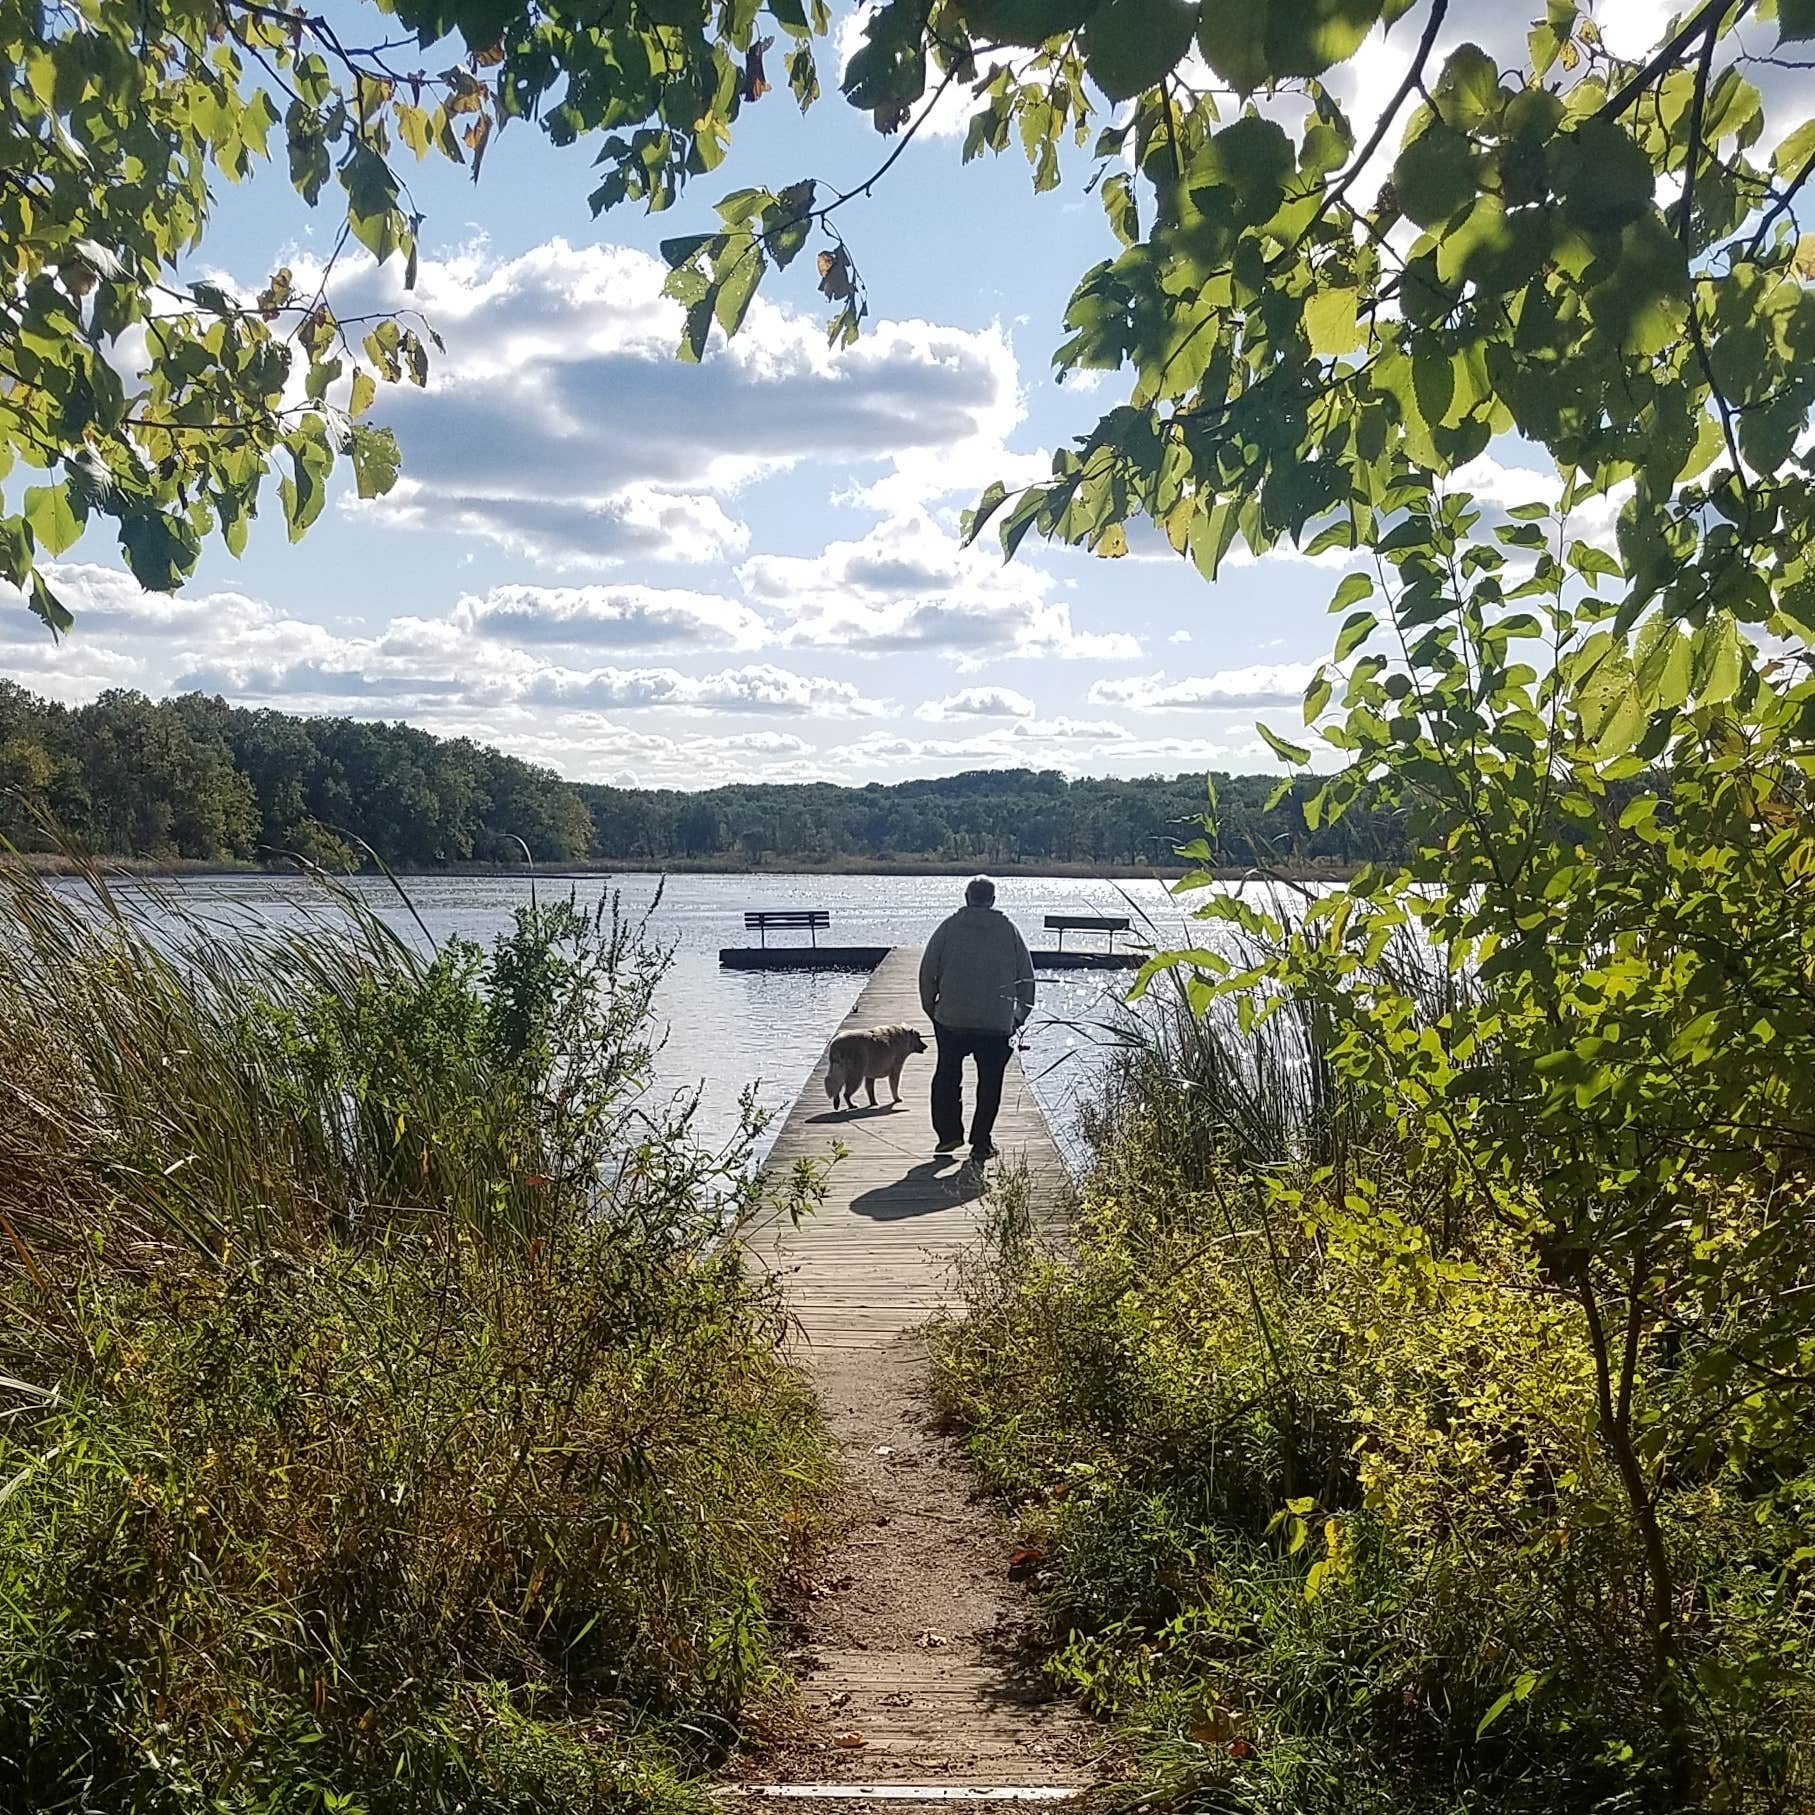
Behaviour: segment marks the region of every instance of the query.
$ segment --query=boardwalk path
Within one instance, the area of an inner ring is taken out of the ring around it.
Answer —
[[[933,1054],[908,1061],[900,1107],[884,1107],[832,1112],[817,1067],[773,1146],[771,1170],[845,1146],[824,1205],[796,1231],[784,1221],[751,1234],[752,1250],[786,1275],[823,1408],[857,1493],[851,1533],[819,1566],[819,1581],[796,1667],[808,1719],[798,1740],[771,1750],[760,1766],[778,1787],[833,1786],[1068,1787],[1088,1783],[1092,1734],[1067,1705],[1055,1702],[1022,1660],[1023,1592],[1009,1582],[1010,1537],[976,1497],[974,1477],[932,1422],[927,1364],[915,1327],[952,1299],[952,1263],[978,1240],[984,1213],[978,1176],[955,1157],[934,1156],[928,1108]],[[1058,1212],[1070,1190],[1065,1167],[1018,1061],[1009,1069],[995,1140],[1006,1165],[1026,1165],[1037,1211]],[[902,1022],[931,1033],[917,1001],[918,948],[894,948],[872,976],[840,1030]]]

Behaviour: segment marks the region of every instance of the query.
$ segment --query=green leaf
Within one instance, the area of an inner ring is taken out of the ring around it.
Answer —
[[[1815,117],[1804,121],[1785,136],[1773,152],[1771,162],[1773,171],[1781,177],[1794,177],[1815,153]],[[1815,0],[1810,0],[1811,11],[1815,13]]]
[[[680,356],[684,363],[698,364],[703,357],[713,322],[717,286],[713,286],[689,306],[685,316]]]
[[[154,510],[141,510],[125,516],[120,522],[120,543],[134,577],[149,591],[173,592],[192,569],[198,552],[193,528],[186,521]]]
[[[1182,0],[1100,0],[1083,25],[1081,45],[1090,76],[1112,101],[1128,100],[1159,83],[1177,65],[1190,47],[1198,9]]]
[[[1572,570],[1588,579],[1591,585],[1600,577],[1622,578],[1622,570],[1618,561],[1606,551],[1592,544],[1577,540],[1571,544],[1567,553],[1568,563]]]
[[[42,574],[34,570],[31,576],[28,606],[47,626],[56,637],[65,634],[73,628],[74,618],[46,582]]]
[[[1779,0],[1778,13],[1780,42],[1800,42],[1815,38],[1815,0]]]
[[[82,534],[85,520],[75,512],[67,483],[28,488],[24,493],[23,514],[32,529],[37,549],[53,557],[59,556],[72,547]]]
[[[721,236],[708,233],[697,233],[688,235],[664,239],[659,242],[659,252],[671,269],[688,266],[702,249],[714,244]]]
[[[1266,62],[1274,77],[1312,77],[1352,57],[1382,13],[1380,0],[1272,0],[1265,6],[1250,1],[1249,5],[1223,6],[1224,11],[1252,11],[1265,16]],[[1218,3],[1212,0],[1204,8],[1208,14]]]
[[[1238,527],[1237,509],[1231,501],[1223,500],[1195,511],[1189,524],[1187,548],[1193,563],[1206,581],[1214,582],[1222,561],[1233,543]]]
[[[1467,133],[1486,129],[1496,122],[1502,101],[1499,87],[1498,70],[1493,58],[1475,43],[1464,43],[1449,55],[1435,85],[1436,112],[1444,119]]]
[[[1800,635],[1805,643],[1815,646],[1815,577],[1799,581],[1785,589],[1776,602],[1778,612],[1796,634]]]
[[[353,429],[350,449],[358,497],[372,499],[388,493],[394,485],[402,462],[394,433],[390,428],[362,425]]]
[[[1343,611],[1363,599],[1372,596],[1375,586],[1373,578],[1364,572],[1351,572],[1342,578],[1332,598],[1328,608],[1331,614]]]
[[[1633,747],[1644,729],[1646,715],[1626,651],[1603,633],[1601,641],[1608,647],[1580,684],[1577,702],[1584,734],[1598,759],[1606,761],[1624,754]]]
[[[1689,636],[1678,626],[1660,614],[1647,620],[1635,643],[1635,678],[1643,701],[1649,710],[1675,711],[1687,701],[1691,685],[1691,644]]]
[[[888,0],[869,17],[863,42],[847,62],[842,88],[846,98],[854,108],[881,111],[910,106],[924,95],[926,83],[926,53],[923,35],[925,13],[908,0]]]
[[[1401,152],[1393,167],[1392,180],[1401,209],[1417,225],[1437,228],[1474,201],[1477,191],[1472,149],[1463,135],[1440,122],[1434,122]]]
[[[1692,664],[1695,697],[1701,705],[1717,705],[1731,699],[1739,688],[1742,671],[1741,646],[1737,623],[1731,615],[1723,613],[1712,618],[1695,633]]]
[[[1341,627],[1333,653],[1334,660],[1340,663],[1362,645],[1378,626],[1378,617],[1371,611],[1362,611],[1351,614]]]
[[[352,379],[349,414],[356,419],[364,414],[376,398],[376,380],[364,368],[355,371]]]
[[[1197,26],[1198,45],[1208,63],[1223,80],[1246,94],[1275,79],[1316,76],[1353,55],[1384,11],[1380,0],[1205,0]],[[1402,0],[1390,1],[1403,10]]]
[[[973,38],[982,42],[1036,46],[1070,33],[1083,23],[1089,9],[1088,0],[966,0],[960,12]]]
[[[1475,1731],[1475,1739],[1480,1739],[1485,1733],[1512,1704],[1514,1700],[1514,1692],[1509,1690],[1500,1695],[1484,1714]]]
[[[1306,765],[1310,759],[1310,751],[1306,748],[1289,742],[1279,736],[1263,723],[1257,722],[1256,729],[1265,743],[1282,759],[1295,765]]]
[[[1572,132],[1561,134],[1551,143],[1550,159],[1553,182],[1563,198],[1565,215],[1580,226],[1597,231],[1617,230],[1635,220],[1654,204],[1655,176],[1649,158],[1628,133],[1613,121],[1590,118]]]
[[[1266,39],[1267,7],[1258,0],[1250,4],[1222,4],[1215,0],[1201,7],[1197,28],[1197,45],[1213,72],[1243,95],[1264,86],[1271,76]]]
[[[766,260],[751,242],[733,256],[729,269],[716,287],[715,318],[728,336],[735,335],[741,326],[766,265]]]

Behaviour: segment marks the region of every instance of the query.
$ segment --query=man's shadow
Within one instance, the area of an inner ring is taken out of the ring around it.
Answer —
[[[851,1213],[878,1221],[897,1220],[939,1212],[973,1201],[983,1193],[983,1179],[981,1169],[954,1156],[945,1156],[915,1165],[895,1181],[866,1190],[850,1200]]]

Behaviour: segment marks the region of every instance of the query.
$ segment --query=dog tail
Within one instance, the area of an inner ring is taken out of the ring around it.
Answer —
[[[843,1066],[836,1060],[829,1062],[825,1082],[825,1086],[828,1097],[836,1102],[841,1093],[843,1081]]]

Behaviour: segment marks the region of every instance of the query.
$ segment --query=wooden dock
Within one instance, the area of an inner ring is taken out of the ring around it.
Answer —
[[[1073,1188],[1054,1138],[1017,1061],[1011,1061],[994,1139],[1000,1155],[982,1174],[959,1156],[936,1156],[928,1106],[933,1053],[908,1060],[899,1107],[889,1108],[886,1080],[876,1110],[833,1111],[823,1090],[823,1060],[806,1083],[769,1156],[772,1174],[842,1147],[824,1204],[796,1230],[784,1219],[751,1231],[747,1245],[787,1280],[801,1347],[846,1469],[852,1499],[848,1534],[819,1562],[793,1671],[803,1686],[799,1729],[757,1759],[751,1795],[923,1803],[972,1791],[981,1799],[1063,1797],[1095,1781],[1096,1730],[1041,1681],[1027,1638],[1026,1590],[1009,1580],[1013,1544],[951,1438],[935,1428],[926,1353],[917,1326],[955,1301],[955,1265],[976,1248],[988,1210],[986,1179],[1024,1170],[1038,1218],[1064,1218]],[[903,1022],[932,1034],[917,1000],[918,948],[893,948],[864,986],[840,1031]]]
[[[874,971],[838,1031],[894,1024],[919,1026],[930,1050],[909,1060],[902,1079],[902,1103],[890,1109],[886,1080],[878,1084],[879,1107],[834,1111],[823,1091],[824,1059],[817,1065],[774,1142],[768,1162],[772,1175],[785,1172],[800,1158],[828,1160],[837,1146],[846,1150],[833,1168],[828,1199],[799,1229],[769,1226],[751,1238],[763,1259],[787,1273],[797,1318],[811,1348],[871,1345],[912,1329],[952,1300],[952,1269],[959,1257],[974,1248],[982,1229],[984,1176],[960,1154],[936,1156],[930,1117],[933,1033],[918,1000],[919,947],[896,947]],[[1025,1168],[1035,1211],[1062,1217],[1070,1195],[1069,1175],[1047,1122],[1017,1059],[1011,1059],[994,1137],[1000,1156],[986,1171]],[[972,1101],[972,1074],[966,1069],[966,1110]]]

